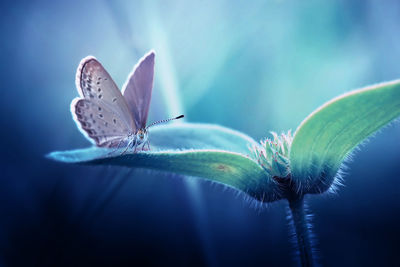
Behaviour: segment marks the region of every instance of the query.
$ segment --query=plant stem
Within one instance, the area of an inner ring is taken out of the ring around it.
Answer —
[[[289,199],[289,205],[291,213],[291,218],[293,222],[299,253],[301,264],[302,267],[307,267],[316,265],[314,264],[312,249],[310,237],[309,224],[308,224],[304,207],[304,200],[303,196],[291,199]]]

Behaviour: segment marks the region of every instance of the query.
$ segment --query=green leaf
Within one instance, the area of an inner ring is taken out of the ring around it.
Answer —
[[[326,191],[332,184],[343,161],[352,150],[372,134],[400,116],[400,80],[389,82],[353,91],[338,97],[328,102],[309,115],[300,125],[296,131],[290,152],[290,162],[292,178],[299,189],[306,193],[316,193]]]
[[[237,189],[261,201],[267,202],[277,200],[279,196],[279,189],[274,180],[270,178],[260,165],[249,156],[250,152],[249,146],[259,145],[253,139],[239,132],[226,128],[214,125],[202,124],[174,124],[150,127],[149,139],[152,151],[122,154],[117,152],[113,153],[108,149],[94,147],[76,150],[50,153],[49,158],[62,162],[95,165],[101,164],[153,169],[200,177]]]

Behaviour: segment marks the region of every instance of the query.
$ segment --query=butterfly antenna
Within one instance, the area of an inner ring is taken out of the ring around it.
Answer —
[[[147,129],[156,124],[169,122],[170,121],[179,119],[184,118],[184,115],[181,115],[173,118],[162,120],[157,121],[152,123],[145,128]]]

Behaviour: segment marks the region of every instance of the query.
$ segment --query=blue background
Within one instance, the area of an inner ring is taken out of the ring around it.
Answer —
[[[10,266],[111,264],[116,265],[143,263],[149,265],[249,266],[254,265],[283,266],[293,264],[293,251],[287,228],[286,203],[282,201],[263,207],[246,201],[234,191],[196,179],[145,170],[67,165],[46,160],[43,155],[51,151],[87,147],[89,143],[76,128],[69,110],[70,101],[78,95],[75,86],[75,72],[80,59],[92,54],[101,61],[120,87],[138,59],[153,47],[156,51],[156,79],[150,111],[150,121],[184,113],[188,121],[214,123],[245,132],[257,140],[267,136],[270,130],[281,131],[293,129],[312,111],[326,101],[344,92],[367,85],[400,78],[400,2],[375,0],[357,1],[289,1],[190,1],[169,1],[25,1],[1,2],[0,13],[1,155],[0,202],[0,265]],[[312,212],[321,263],[326,266],[389,266],[398,263],[400,224],[400,126],[398,122],[382,130],[356,153],[345,178],[345,184],[336,195],[311,196],[307,198]]]

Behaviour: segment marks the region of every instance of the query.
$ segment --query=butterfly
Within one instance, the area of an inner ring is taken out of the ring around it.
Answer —
[[[184,117],[184,115],[169,119],[156,122],[146,126],[153,85],[154,76],[155,52],[151,51],[140,59],[129,76],[121,92],[109,74],[95,57],[89,56],[81,60],[77,70],[76,79],[76,86],[79,93],[80,97],[74,99],[71,104],[71,112],[79,130],[93,143],[98,147],[113,148],[119,149],[125,146],[124,154],[128,149],[132,149],[135,153],[141,144],[141,150],[145,150],[146,143],[150,151],[150,146],[148,140],[148,128],[158,123],[166,122]]]

